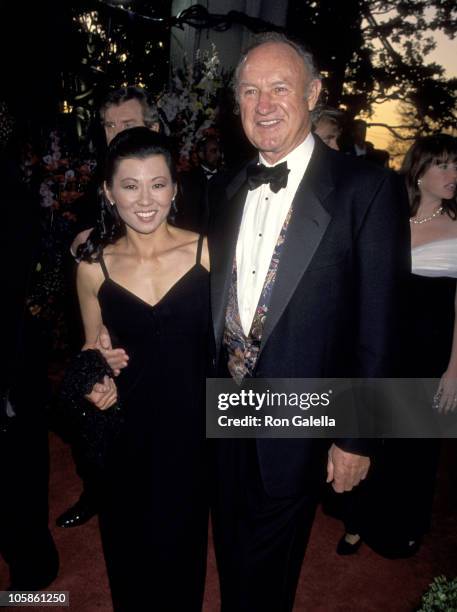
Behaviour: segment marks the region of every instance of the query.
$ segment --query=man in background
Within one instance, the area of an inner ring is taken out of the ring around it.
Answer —
[[[215,177],[221,168],[223,157],[220,143],[216,136],[208,136],[197,141],[196,150],[199,165],[179,175],[179,189],[176,201],[176,213],[173,221],[178,227],[199,233],[206,233],[208,211],[206,194],[209,182]]]
[[[39,235],[38,202],[34,200],[20,179],[19,165],[12,148],[13,126],[5,106],[0,104],[0,192],[2,215],[0,226],[0,259],[2,263],[2,353],[0,368],[0,479],[2,494],[0,506],[0,553],[10,568],[10,590],[40,590],[50,585],[57,576],[59,561],[57,551],[48,526],[48,495],[49,457],[46,407],[49,399],[49,387],[47,375],[47,340],[38,318],[32,315],[26,304],[32,273],[35,266]]]
[[[152,98],[144,89],[134,86],[129,86],[124,88],[113,90],[108,93],[100,105],[99,113],[100,121],[104,131],[106,145],[109,145],[113,138],[122,131],[129,128],[141,126],[147,127],[153,131],[159,132],[161,128],[157,108]],[[78,201],[78,232],[71,246],[71,252],[75,255],[79,245],[85,242],[97,220],[98,208],[98,197],[99,181],[97,176],[85,194]]]
[[[313,131],[326,145],[335,150],[340,150],[339,142],[343,129],[343,112],[331,107],[320,106],[316,108],[312,115]]]
[[[367,123],[361,119],[355,119],[350,126],[348,137],[345,144],[341,148],[346,154],[357,157],[359,159],[364,160],[383,167],[389,168],[389,152],[381,149],[376,149],[372,143],[366,140],[367,128]]]

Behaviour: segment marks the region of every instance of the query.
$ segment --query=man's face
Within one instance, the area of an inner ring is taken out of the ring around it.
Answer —
[[[204,146],[201,157],[201,160],[204,165],[213,170],[218,168],[221,157],[221,151],[218,142],[214,140],[209,140],[207,144]]]
[[[306,137],[310,130],[310,112],[314,107],[320,92],[320,81],[310,79],[309,72],[295,50],[285,43],[272,42],[263,44],[249,52],[240,72],[237,92],[243,127],[248,139],[262,154],[268,162],[274,164],[298,146]]]
[[[335,150],[339,150],[338,142],[338,138],[341,134],[341,131],[336,123],[324,117],[318,121],[314,131],[321,139],[326,145]]]
[[[365,143],[367,128],[366,123],[362,121],[355,121],[353,128],[353,132],[354,142],[362,147]]]
[[[139,101],[135,99],[131,99],[118,105],[114,105],[108,106],[105,112],[103,120],[103,125],[107,142],[108,145],[117,134],[129,128],[143,126],[145,126],[142,107]]]

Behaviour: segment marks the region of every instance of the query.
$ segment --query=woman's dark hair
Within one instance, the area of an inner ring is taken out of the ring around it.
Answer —
[[[111,141],[107,153],[103,178],[108,187],[112,187],[113,179],[121,161],[128,159],[143,159],[156,155],[163,155],[174,184],[177,180],[177,173],[175,164],[172,157],[170,145],[166,137],[150,130],[145,127],[135,127],[121,132]],[[109,202],[101,186],[99,190],[100,204],[99,217],[97,223],[86,242],[77,248],[77,261],[98,261],[105,246],[114,243],[126,233],[125,225],[120,217],[116,207]]]
[[[421,195],[418,182],[430,166],[445,163],[457,163],[457,139],[447,134],[437,134],[435,135],[418,138],[407,152],[402,165],[401,172],[405,177],[410,205],[410,214],[413,218],[417,213],[420,203]],[[457,199],[455,195],[452,199],[441,200],[444,211],[451,219],[457,219]]]

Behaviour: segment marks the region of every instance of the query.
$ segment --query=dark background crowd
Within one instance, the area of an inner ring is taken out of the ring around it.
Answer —
[[[409,144],[419,135],[455,128],[455,77],[448,77],[442,67],[426,60],[436,44],[431,37],[434,32],[452,37],[455,31],[455,13],[451,6],[417,1],[394,6],[391,2],[372,1],[339,3],[295,1],[280,3],[276,14],[260,1],[252,10],[254,14],[224,12],[221,2],[212,10],[163,2],[149,6],[147,2],[123,5],[91,2],[59,5],[49,0],[29,8],[25,20],[20,5],[9,3],[3,7],[2,57],[15,59],[4,62],[4,100],[15,121],[15,154],[24,180],[38,195],[41,223],[44,229],[40,260],[28,304],[34,315],[45,321],[55,318],[49,330],[55,346],[67,344],[65,325],[59,315],[63,280],[58,276],[69,239],[95,214],[78,198],[93,184],[97,163],[103,157],[106,145],[97,111],[108,90],[134,84],[145,87],[157,105],[161,124],[172,137],[179,166],[184,172],[199,166],[199,142],[208,135],[217,138],[223,164],[231,168],[252,157],[253,149],[243,136],[230,86],[234,61],[225,48],[233,46],[233,57],[254,33],[277,26],[305,43],[318,58],[325,85],[320,104],[335,109],[339,148],[352,154],[363,155],[379,164],[398,168]],[[389,151],[376,150],[365,138],[373,105],[386,100],[400,100],[403,129],[387,124],[384,129],[394,137]],[[179,37],[181,29],[193,36],[190,44],[184,44]],[[16,32],[13,38],[6,36],[9,31]]]

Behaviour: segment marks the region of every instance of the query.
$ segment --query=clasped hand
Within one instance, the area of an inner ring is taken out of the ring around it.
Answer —
[[[100,351],[113,371],[114,375],[118,376],[123,368],[128,365],[128,356],[123,349],[113,349],[110,337],[106,327],[102,326],[95,345],[85,345],[85,348],[94,348]],[[117,387],[112,377],[105,376],[102,383],[96,383],[89,394],[85,395],[86,399],[92,403],[101,410],[106,410],[114,405],[117,401]]]

